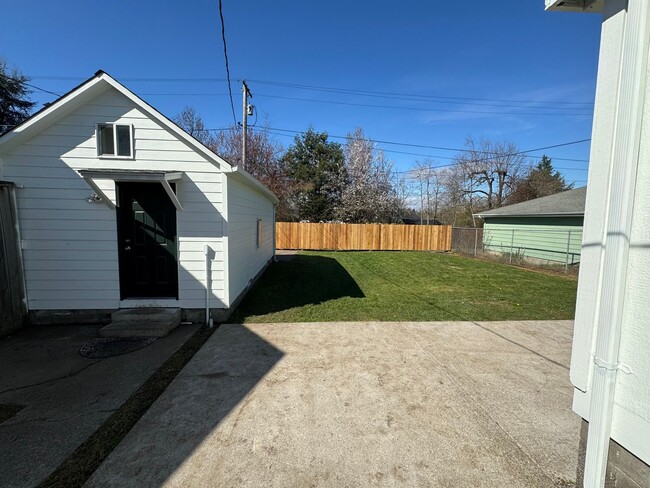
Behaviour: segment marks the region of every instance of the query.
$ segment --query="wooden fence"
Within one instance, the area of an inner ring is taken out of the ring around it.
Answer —
[[[451,226],[375,224],[339,224],[317,223],[297,223],[277,222],[276,227],[276,249],[332,250],[409,250],[432,251],[451,251],[451,241],[452,233]]]

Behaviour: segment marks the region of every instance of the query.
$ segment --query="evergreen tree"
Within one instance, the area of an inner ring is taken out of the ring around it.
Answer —
[[[327,133],[319,133],[310,128],[303,134],[295,137],[293,145],[288,149],[283,158],[288,174],[295,186],[295,192],[293,198],[298,220],[307,220],[312,222],[327,221],[334,219],[336,210],[340,203],[344,182],[344,156],[340,144],[328,141]]]
[[[544,154],[537,166],[533,167],[525,178],[519,182],[508,203],[516,203],[554,194],[573,188],[573,184],[567,184],[561,173],[553,168],[551,159]]]
[[[26,84],[30,79],[23,75],[16,69],[10,70],[5,59],[0,58],[0,134],[6,132],[26,119],[29,115],[36,102],[29,101],[28,95],[30,92]]]

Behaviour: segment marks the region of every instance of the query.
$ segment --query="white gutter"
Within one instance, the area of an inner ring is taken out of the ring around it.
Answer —
[[[276,212],[277,204],[273,204],[273,212],[272,231],[272,235],[273,255],[273,262],[277,262],[276,251]]]
[[[594,356],[594,371],[591,391],[588,438],[586,450],[584,488],[599,488],[604,487],[609,445],[611,435],[617,371],[626,367],[619,364],[619,350],[622,327],[629,245],[641,135],[647,77],[648,52],[650,44],[650,4],[645,0],[628,0],[620,68],[614,141],[610,164],[610,175],[608,192],[605,203],[607,207],[606,220],[605,251],[600,279],[602,286],[599,298],[599,309]]]
[[[263,184],[249,173],[239,166],[233,166],[229,169],[225,169],[224,174],[233,176],[237,179],[260,192],[272,201],[274,205],[278,205],[279,200],[275,194]]]
[[[579,12],[598,13],[603,11],[604,4],[604,0],[546,0],[546,10],[570,12]]]
[[[584,217],[584,212],[580,213],[551,213],[543,214],[545,213],[535,214],[491,214],[485,213],[473,214],[473,216],[480,218],[500,218],[519,217],[517,218],[526,217]]]

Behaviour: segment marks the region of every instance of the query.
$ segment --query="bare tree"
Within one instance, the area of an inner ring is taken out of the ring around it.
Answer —
[[[205,125],[201,117],[195,109],[194,107],[186,106],[181,112],[172,119],[174,122],[189,134],[206,146],[212,149],[215,142],[215,138]]]
[[[258,129],[248,128],[246,163],[246,171],[255,177],[272,191],[279,198],[280,202],[276,210],[276,217],[278,221],[291,221],[296,219],[296,204],[295,200],[296,184],[289,178],[285,162],[282,157],[284,149],[281,145],[271,138],[269,132],[262,126]],[[216,134],[211,149],[235,166],[241,164],[242,154],[241,128],[233,126]]]
[[[430,160],[426,160],[422,162],[415,162],[412,173],[417,182],[420,199],[420,208],[421,224],[426,223],[428,225],[431,221],[435,222],[438,218],[439,201],[441,196],[442,188],[442,181],[434,161]]]
[[[465,143],[466,150],[455,158],[455,163],[460,170],[460,175],[464,183],[464,191],[471,198],[478,196],[484,200],[484,206],[489,209],[500,207],[515,188],[527,165],[525,155],[520,152],[513,142],[495,142],[483,139],[476,143],[470,136]]]
[[[270,138],[268,132],[263,128],[258,130],[250,128],[248,134],[247,159],[246,170],[266,186],[279,198],[280,202],[276,210],[276,218],[280,221],[294,220],[295,215],[293,197],[293,185],[288,177],[282,158],[283,150],[282,146]],[[241,143],[241,130],[237,125],[224,130],[220,130],[215,133],[206,128],[201,117],[193,107],[187,107],[179,114],[173,118],[174,122],[232,165],[241,165],[242,148]]]

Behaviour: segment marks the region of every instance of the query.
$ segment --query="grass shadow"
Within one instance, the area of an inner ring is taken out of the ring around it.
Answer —
[[[230,318],[230,322],[242,322],[247,316],[260,315],[296,308],[311,304],[315,305],[328,301],[346,297],[355,298],[365,298],[364,293],[350,274],[336,259],[313,255],[299,254],[289,260],[281,260],[271,265],[242,302]]]

